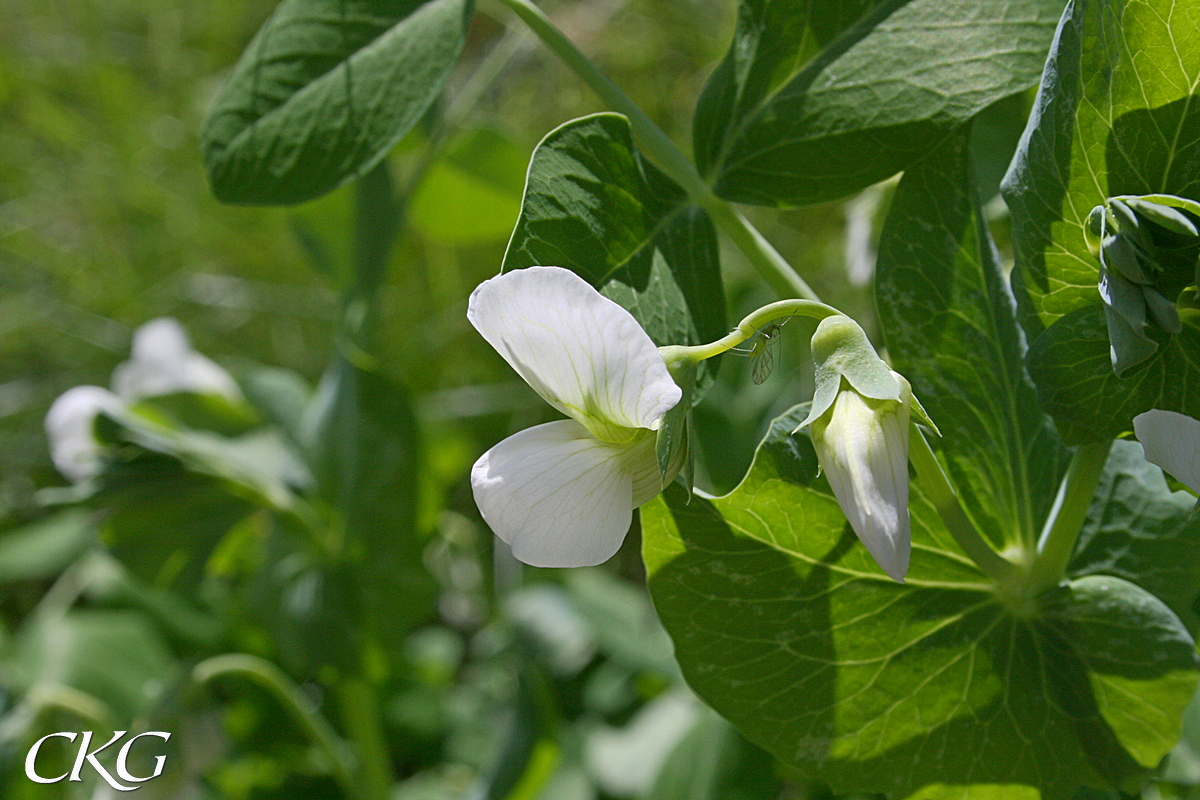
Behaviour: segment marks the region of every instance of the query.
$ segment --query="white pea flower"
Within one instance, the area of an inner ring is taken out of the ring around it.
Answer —
[[[171,318],[159,318],[140,326],[133,335],[130,359],[117,366],[112,375],[112,391],[96,386],[73,387],[54,401],[45,418],[45,427],[54,466],[73,483],[95,478],[103,467],[103,451],[94,434],[95,417],[102,412],[117,417],[132,403],[145,398],[180,392],[221,395],[232,401],[241,401],[242,395],[234,379],[214,362],[192,349],[185,331],[178,321]]]
[[[1134,418],[1135,434],[1142,445],[1147,460],[1165,470],[1195,492],[1200,493],[1200,420],[1180,413],[1158,409],[1154,409],[1138,415]]]
[[[810,426],[810,437],[823,470],[839,504],[853,530],[882,569],[895,581],[904,582],[911,554],[908,457],[911,416],[915,413],[919,421],[933,426],[913,396],[909,382],[881,361],[858,324],[841,315],[822,319],[811,341],[816,368],[816,390],[809,416],[799,427]]]
[[[477,459],[471,474],[474,497],[484,519],[520,560],[535,567],[591,566],[607,560],[618,550],[631,523],[632,511],[663,490],[653,434],[665,413],[679,403],[681,394],[656,346],[628,311],[606,298],[571,271],[556,267],[532,267],[509,272],[483,282],[470,296],[468,320],[542,398],[570,418],[535,426],[505,439]]]

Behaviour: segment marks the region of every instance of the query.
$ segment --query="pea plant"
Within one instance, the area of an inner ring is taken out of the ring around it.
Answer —
[[[881,794],[889,798],[1062,798],[1139,793],[1170,768],[1200,676],[1195,638],[1200,623],[1200,299],[1200,12],[1183,0],[738,0],[734,40],[695,101],[691,143],[679,147],[530,0],[493,0],[489,13],[514,18],[584,81],[610,110],[565,122],[545,134],[530,158],[521,209],[497,275],[473,290],[466,308],[471,325],[563,419],[518,431],[478,456],[469,478],[480,516],[518,560],[539,567],[590,567],[612,558],[636,523],[648,588],[687,686],[748,740],[797,776],[841,794]],[[372,721],[374,664],[387,662],[401,615],[389,598],[414,580],[418,440],[401,392],[378,376],[376,338],[384,264],[407,210],[385,158],[436,104],[463,49],[475,10],[471,0],[283,0],[245,50],[213,103],[202,138],[212,192],[226,204],[297,205],[356,182],[356,265],[342,277],[336,360],[309,402],[266,380],[258,388],[285,434],[242,441],[240,454],[167,424],[197,411],[150,412],[122,393],[81,396],[51,421],[75,437],[59,468],[75,479],[101,470],[88,425],[104,445],[179,458],[209,478],[230,481],[294,543],[262,558],[320,576],[325,605],[295,623],[304,657],[333,665],[351,756],[319,715],[298,712],[327,749],[346,793],[384,798],[390,777]],[[878,239],[874,287],[880,334],[873,343],[853,316],[823,302],[738,206],[791,208],[851,197],[899,174]],[[774,419],[737,488],[719,497],[693,487],[699,405],[724,360],[749,357],[757,384],[771,371],[781,335],[809,337],[814,392]],[[1020,95],[1033,105],[1001,186],[1002,203],[980,195],[985,110],[1021,113]],[[778,298],[731,327],[722,279],[722,236]],[[201,683],[237,672],[288,693],[272,664],[227,654],[196,667]],[[170,388],[225,396],[218,423],[239,433],[238,395],[209,373],[208,384]],[[449,107],[472,103],[472,82]],[[353,623],[338,631],[330,607]]]

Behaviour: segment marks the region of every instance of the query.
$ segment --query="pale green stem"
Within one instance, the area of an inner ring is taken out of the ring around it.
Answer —
[[[590,87],[608,107],[628,117],[635,138],[641,150],[686,190],[691,199],[705,209],[743,253],[759,274],[780,294],[819,301],[817,295],[760,233],[734,208],[716,196],[692,163],[669,138],[622,90],[597,68],[553,23],[538,7],[528,0],[499,0],[525,22],[542,41],[550,49]]]
[[[1080,446],[1073,455],[1040,537],[1032,577],[1034,590],[1038,591],[1057,585],[1064,576],[1104,468],[1112,444],[1112,440],[1101,443]]]
[[[910,460],[914,466],[923,492],[937,510],[947,529],[961,548],[982,571],[1000,584],[1010,584],[1017,576],[1017,568],[1010,562],[995,552],[979,533],[961,505],[957,494],[920,429],[915,424],[910,427]]]
[[[340,682],[337,690],[346,731],[356,746],[359,758],[358,783],[357,795],[365,800],[389,800],[393,778],[389,756],[384,738],[380,713],[380,702],[372,685],[362,676],[349,676]]]
[[[200,685],[226,675],[238,675],[248,678],[271,693],[301,727],[312,741],[323,749],[331,761],[335,778],[347,796],[358,796],[359,792],[354,777],[353,759],[337,735],[308,699],[284,672],[269,661],[246,654],[227,654],[210,658],[193,667],[193,679]]]
[[[668,346],[659,349],[668,363],[685,359],[697,362],[719,355],[735,347],[761,331],[763,327],[774,321],[795,316],[803,316],[819,320],[843,314],[837,309],[819,302],[808,300],[781,300],[762,307],[744,318],[729,334],[711,343],[693,346]]]

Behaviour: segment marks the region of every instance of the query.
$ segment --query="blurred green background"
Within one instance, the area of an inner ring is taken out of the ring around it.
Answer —
[[[34,488],[55,482],[40,429],[41,416],[58,392],[81,383],[105,384],[112,367],[126,357],[132,328],[159,315],[181,319],[198,349],[231,368],[247,362],[286,367],[314,381],[328,360],[336,298],[292,234],[297,217],[320,225],[333,236],[350,223],[350,188],[299,209],[239,208],[218,205],[207,189],[197,143],[201,120],[222,79],[274,4],[257,0],[223,0],[202,6],[146,1],[36,3],[12,0],[0,8],[0,425],[0,510],[28,514]],[[528,155],[541,136],[565,120],[603,109],[587,88],[500,10],[484,5],[474,19],[466,54],[447,89],[443,111],[513,26],[499,74],[451,133],[452,140],[411,197],[412,229],[394,253],[384,300],[386,371],[402,379],[451,430],[465,417],[537,403],[465,322],[465,298],[477,283],[496,272],[518,207]],[[685,148],[689,138],[691,105],[732,33],[733,4],[711,0],[594,2],[550,6],[562,28]],[[868,296],[844,284],[844,210],[840,204],[794,212],[757,214],[765,232],[823,295],[870,323]],[[730,398],[716,391],[708,405],[728,412],[728,423],[754,429],[782,387],[777,382]],[[725,251],[724,266],[733,319],[771,297],[735,252]],[[391,160],[402,187],[426,155],[420,130],[400,145]],[[727,487],[744,469],[753,436],[736,460],[714,459],[716,484]],[[727,359],[723,369],[739,383],[744,365]],[[486,132],[485,163],[471,133]],[[780,374],[789,375],[797,362],[780,359]],[[799,330],[784,342],[805,341]]]

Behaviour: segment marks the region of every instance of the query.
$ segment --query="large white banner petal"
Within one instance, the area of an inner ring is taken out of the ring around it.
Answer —
[[[526,429],[503,440],[480,457],[471,471],[475,501],[491,529],[511,547],[516,558],[532,566],[555,567],[591,566],[607,560],[619,549],[632,520],[634,476],[629,461],[636,448],[609,445],[595,439],[583,426],[573,420],[560,420]]]
[[[596,437],[610,441],[626,441],[634,435],[627,429],[656,428],[662,415],[680,401],[681,393],[654,344],[630,313],[598,292],[573,272],[557,267],[532,267],[505,273],[480,284],[469,299],[468,318],[478,331],[542,397],[562,412],[584,424]]]

